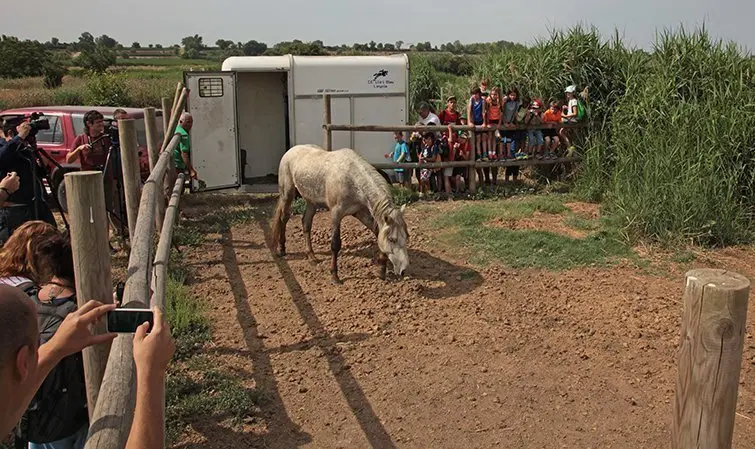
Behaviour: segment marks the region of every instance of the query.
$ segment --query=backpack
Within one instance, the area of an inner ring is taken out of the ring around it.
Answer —
[[[584,100],[578,99],[577,115],[576,117],[578,121],[582,121],[586,118],[587,114],[587,112],[586,107],[583,101]]]
[[[62,359],[50,372],[41,385],[15,429],[16,436],[22,440],[38,443],[46,443],[56,441],[73,435],[88,423],[87,401],[82,354],[80,352]],[[75,296],[69,298],[63,303],[55,305],[41,302],[38,298],[39,288],[25,289],[37,307],[40,335],[40,344],[46,343],[54,334],[67,315],[75,310],[77,306]]]
[[[443,136],[445,137],[436,140],[435,144],[438,153],[443,161],[447,160],[449,156],[450,152],[450,147],[448,142],[447,137]]]

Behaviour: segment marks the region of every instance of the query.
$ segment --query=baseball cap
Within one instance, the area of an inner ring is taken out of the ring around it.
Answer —
[[[572,93],[576,92],[576,87],[575,85],[571,85],[567,87],[566,86],[565,92],[568,93]]]

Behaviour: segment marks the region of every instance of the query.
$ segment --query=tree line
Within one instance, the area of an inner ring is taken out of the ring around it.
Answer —
[[[117,58],[127,58],[138,55],[150,54],[150,50],[157,56],[178,56],[188,59],[222,60],[231,56],[283,55],[288,54],[300,55],[363,54],[400,51],[449,53],[456,56],[486,54],[524,46],[515,43],[504,41],[464,44],[459,41],[445,43],[438,46],[428,42],[409,44],[401,40],[390,43],[378,42],[358,43],[329,46],[318,40],[307,42],[297,40],[278,42],[271,46],[256,40],[237,42],[225,39],[217,39],[214,46],[206,45],[202,36],[195,34],[182,38],[181,43],[165,47],[161,44],[149,44],[145,47],[140,42],[133,42],[127,46],[105,34],[96,37],[88,32],[83,32],[75,42],[64,42],[55,37],[45,42],[34,40],[22,40],[12,36],[1,35],[0,40],[0,78],[16,78],[32,76],[44,76],[46,86],[52,88],[59,86],[69,67],[77,66],[93,73],[102,73],[117,63]],[[467,71],[467,65],[458,58],[445,59],[443,63],[453,68],[448,71],[463,73]]]

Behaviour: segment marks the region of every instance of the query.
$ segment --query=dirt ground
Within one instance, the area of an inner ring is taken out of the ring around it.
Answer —
[[[665,270],[647,270],[628,263],[609,269],[593,267],[556,272],[536,269],[514,270],[497,264],[481,267],[469,264],[465,252],[438,245],[427,221],[464,202],[409,205],[406,214],[410,229],[410,279],[382,282],[371,260],[374,239],[353,217],[344,221],[340,272],[344,285],[331,285],[328,272],[330,237],[327,213],[316,214],[312,238],[321,262],[315,265],[306,260],[300,218],[294,215],[288,226],[288,257],[275,258],[268,247],[269,215],[232,228],[229,232],[209,236],[201,247],[184,249],[184,258],[193,271],[190,286],[197,297],[206,298],[214,329],[210,353],[218,365],[241,374],[247,385],[262,393],[262,415],[237,428],[211,419],[199,419],[175,448],[206,448],[666,448],[669,443],[681,318],[684,271],[697,267],[727,268],[755,277],[755,250],[734,248],[697,254],[697,259],[685,265],[669,264]],[[733,446],[738,449],[755,448],[755,339],[755,301],[751,299]],[[560,232],[539,216],[525,221],[493,224],[523,229],[541,226]],[[575,212],[596,215],[593,204],[568,204]],[[664,260],[664,256],[639,248],[647,257]],[[186,209],[187,216],[202,214],[202,209]]]

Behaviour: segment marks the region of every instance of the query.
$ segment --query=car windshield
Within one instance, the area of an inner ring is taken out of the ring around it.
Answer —
[[[143,118],[134,119],[135,123],[138,146],[145,147],[147,142],[146,137],[145,123]],[[76,136],[84,133],[84,119],[83,121],[84,114],[75,113],[71,115],[74,132]],[[162,124],[162,119],[159,115],[156,119],[156,126],[158,130],[159,137],[159,141],[162,142],[164,135]],[[111,120],[113,116],[109,115],[104,115],[105,120]]]

